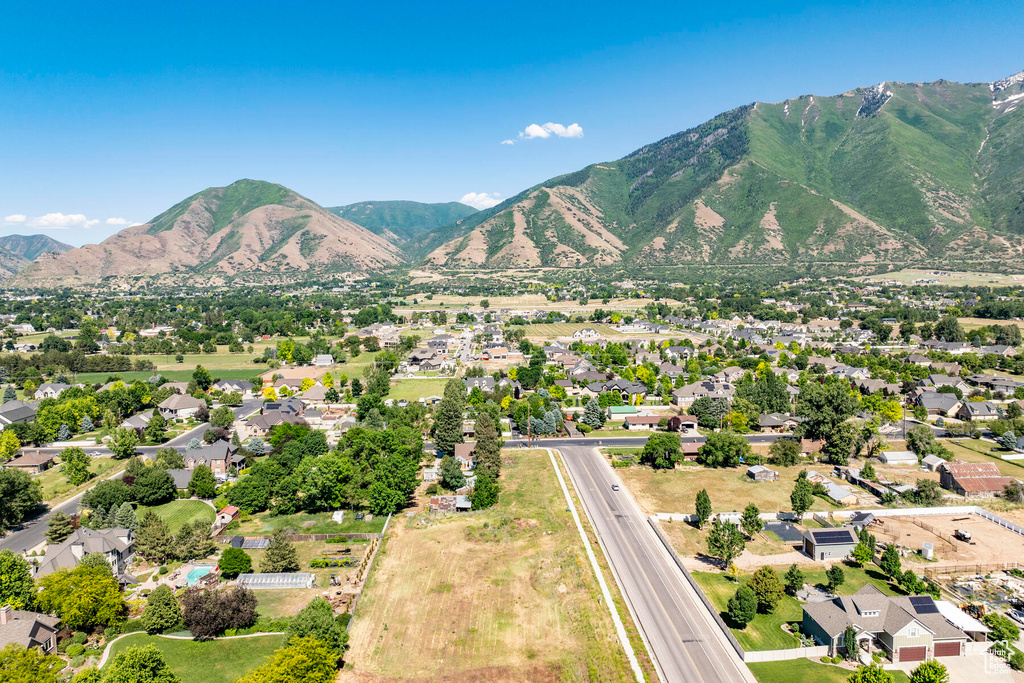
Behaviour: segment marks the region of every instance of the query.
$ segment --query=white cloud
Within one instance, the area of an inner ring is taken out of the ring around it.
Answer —
[[[536,124],[531,124],[518,134],[520,140],[542,139],[546,139],[554,136],[562,138],[582,138],[584,135],[582,127],[577,123],[573,123],[567,126],[557,123],[549,122],[542,125]],[[514,140],[505,140],[500,144],[514,144]]]
[[[22,214],[14,214],[9,216],[8,216],[3,219],[5,223],[19,224],[23,223],[27,220],[27,216]]]
[[[93,228],[102,222],[98,219],[90,219],[82,214],[64,214],[60,212],[54,212],[32,218],[22,214],[14,214],[3,218],[3,225],[15,225],[40,230],[55,230]],[[127,225],[126,219],[114,218],[107,221],[108,225]]]
[[[471,192],[464,195],[459,201],[462,203],[477,209],[481,210],[493,207],[501,201],[499,193],[481,193]]]
[[[111,217],[104,222],[108,225],[128,225],[129,221],[126,219],[118,217]]]

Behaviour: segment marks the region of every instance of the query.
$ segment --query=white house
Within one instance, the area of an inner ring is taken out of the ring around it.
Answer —
[[[595,340],[600,338],[600,334],[593,328],[582,328],[584,329],[576,330],[573,334],[573,339],[582,340]]]

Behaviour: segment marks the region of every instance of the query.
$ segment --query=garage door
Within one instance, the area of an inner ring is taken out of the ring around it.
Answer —
[[[927,651],[927,647],[923,646],[917,647],[902,647],[899,651],[898,661],[902,662],[917,661],[923,661],[926,657]]]
[[[961,641],[950,641],[948,642],[936,642],[934,646],[934,657],[955,656],[959,656],[961,652]]]

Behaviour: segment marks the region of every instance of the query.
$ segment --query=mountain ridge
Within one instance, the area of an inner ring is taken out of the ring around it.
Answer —
[[[347,219],[379,235],[386,237],[395,244],[401,244],[417,238],[425,233],[450,223],[456,222],[476,212],[474,208],[459,202],[426,203],[404,200],[384,200],[382,201],[364,201],[341,206],[324,207],[330,212]]]
[[[34,261],[40,255],[46,253],[63,253],[74,248],[73,246],[59,241],[43,234],[23,235],[16,234],[0,236],[0,247],[5,249],[30,261]]]

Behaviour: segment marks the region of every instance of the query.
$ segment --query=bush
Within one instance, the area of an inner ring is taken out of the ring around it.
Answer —
[[[438,495],[440,492],[440,485],[436,482],[432,482],[426,487],[425,492],[428,495]]]
[[[76,669],[84,665],[85,661],[85,657],[82,655],[78,655],[80,656],[73,657],[70,662],[70,666]]]
[[[167,566],[161,566],[158,571],[158,574],[162,576],[163,575],[167,574],[169,570]]]
[[[74,633],[71,639],[72,643],[83,645],[88,642],[88,635],[84,632],[79,631]]]
[[[347,629],[348,626],[352,619],[352,614],[347,612],[340,614],[336,617],[336,620],[341,627]]]
[[[613,460],[611,463],[613,468],[626,468],[631,466],[635,463],[629,461],[623,460]]]
[[[121,634],[121,630],[120,626],[114,625],[116,626],[110,626],[104,629],[104,637],[108,640],[113,638]]]
[[[577,428],[582,434],[587,434],[593,431],[593,427],[585,423],[578,423]]]
[[[346,567],[356,567],[360,561],[356,558],[329,558],[317,557],[310,560],[310,568],[323,568]]]
[[[78,657],[78,656],[83,654],[85,649],[83,645],[78,643],[73,643],[66,648],[65,653],[68,656],[72,658]]]

